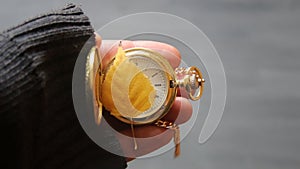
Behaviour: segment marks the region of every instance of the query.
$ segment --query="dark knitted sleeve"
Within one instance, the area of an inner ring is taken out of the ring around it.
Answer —
[[[86,169],[103,168],[126,168],[126,163],[124,158],[109,153],[97,146],[85,133],[77,120],[72,101],[72,75],[75,62],[81,48],[94,32],[87,17],[83,13],[81,9],[74,5],[70,4],[64,8],[29,20],[20,25],[7,30],[0,34],[0,132],[1,136],[0,147],[1,156],[0,163],[1,168],[44,169],[71,169],[82,168]],[[119,148],[116,140],[111,136],[102,136],[115,144],[116,148]]]

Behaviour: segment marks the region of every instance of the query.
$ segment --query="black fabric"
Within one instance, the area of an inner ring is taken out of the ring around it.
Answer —
[[[93,34],[93,29],[90,24],[89,20],[77,6],[69,4],[65,8],[42,15],[29,20],[0,34],[0,129],[1,137],[0,141],[1,161],[0,168],[45,169],[71,169],[82,168],[86,169],[103,168],[126,168],[126,162],[124,158],[109,153],[99,147],[85,134],[78,121],[75,114],[72,101],[72,76],[74,64],[82,46]],[[103,136],[104,138],[111,142],[115,142],[115,147],[119,149],[117,140]]]

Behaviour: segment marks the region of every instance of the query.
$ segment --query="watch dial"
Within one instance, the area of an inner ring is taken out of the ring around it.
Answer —
[[[155,89],[156,93],[154,101],[152,105],[149,109],[138,116],[132,119],[132,120],[137,121],[150,120],[147,118],[154,118],[154,117],[158,118],[161,114],[154,114],[161,112],[160,109],[165,107],[161,107],[163,106],[168,94],[169,82],[167,76],[166,78],[166,73],[162,67],[154,60],[150,58],[141,56],[134,56],[129,58],[130,61],[140,68],[143,73],[148,77]]]

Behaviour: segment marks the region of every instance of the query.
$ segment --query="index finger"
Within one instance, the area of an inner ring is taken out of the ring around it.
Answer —
[[[157,52],[166,58],[170,64],[174,69],[178,67],[180,63],[181,58],[180,53],[176,48],[168,44],[159,42],[151,41],[129,41],[125,40],[127,41],[122,41],[122,45],[123,49],[126,49],[136,47],[141,47],[151,49]],[[111,60],[114,56],[116,54],[119,41],[113,40],[103,40],[101,44],[100,51],[100,56],[102,56],[102,63],[107,66],[107,63],[111,61]]]

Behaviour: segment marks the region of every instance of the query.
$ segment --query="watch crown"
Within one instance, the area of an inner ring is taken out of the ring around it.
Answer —
[[[175,70],[175,73],[177,77],[176,83],[176,87],[184,88],[189,94],[189,98],[193,100],[197,100],[200,99],[201,96],[203,91],[203,87],[205,80],[202,76],[202,75],[199,69],[195,67],[191,67],[185,68],[180,67]],[[199,89],[198,93],[197,93],[195,97],[194,93]]]

